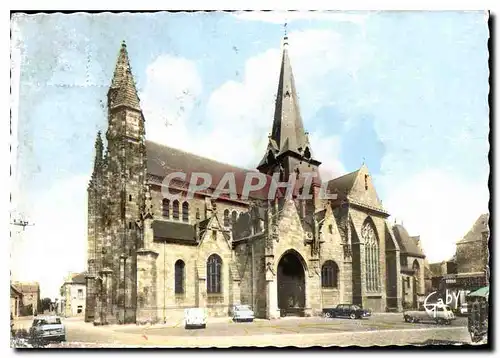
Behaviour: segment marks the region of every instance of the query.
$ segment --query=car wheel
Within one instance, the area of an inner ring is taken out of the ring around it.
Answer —
[[[356,314],[355,313],[351,313],[349,316],[350,319],[356,319]]]
[[[333,315],[329,312],[326,312],[325,314],[325,318],[331,318],[332,316]]]
[[[405,322],[409,322],[409,320],[408,315],[407,317],[405,314],[404,319]]]
[[[203,324],[202,327],[204,330],[206,328],[206,324]]]

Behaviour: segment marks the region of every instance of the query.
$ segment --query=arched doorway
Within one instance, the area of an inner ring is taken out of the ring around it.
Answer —
[[[278,294],[278,306],[280,310],[281,316],[288,316],[292,315],[297,316],[304,316],[305,300],[305,276],[304,267],[301,261],[300,255],[296,252],[292,250],[283,255],[278,264],[277,274]]]

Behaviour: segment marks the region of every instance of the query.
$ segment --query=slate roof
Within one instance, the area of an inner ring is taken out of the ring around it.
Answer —
[[[406,254],[410,256],[421,257],[425,257],[422,251],[418,246],[416,237],[411,237],[406,230],[402,225],[396,224],[393,228],[394,235],[400,247],[400,254]]]
[[[78,273],[73,275],[71,282],[75,284],[86,284],[85,274],[83,273]]]
[[[132,75],[127,51],[125,43],[122,43],[118,57],[110,89],[115,95],[111,104],[113,108],[122,105],[126,105],[136,109],[140,110],[139,98],[135,86],[134,80]]]
[[[22,296],[22,292],[14,285],[12,284],[10,285],[11,291],[11,295],[12,297],[12,293],[13,291],[16,295],[21,296]]]
[[[38,293],[39,289],[39,284],[36,282],[15,282],[14,285],[17,289],[17,290],[23,294],[30,293]]]
[[[236,186],[236,195],[241,196],[245,179],[247,173],[257,173],[257,170],[249,170],[223,163],[203,157],[174,148],[166,146],[150,141],[146,141],[147,161],[147,166],[148,174],[162,178],[168,174],[176,172],[182,172],[186,174],[186,178],[185,182],[189,183],[192,173],[209,173],[212,177],[212,182],[211,189],[215,189],[223,177],[227,173],[234,173]],[[262,199],[267,199],[267,193],[273,180],[271,176],[267,176],[267,182],[263,189],[252,191],[247,195],[251,198]]]
[[[357,177],[359,170],[356,171],[352,172],[331,180],[328,182],[327,189],[332,193],[336,193],[348,195],[353,186]]]
[[[152,224],[152,228],[154,233],[154,238],[164,239],[169,240],[176,240],[195,243],[196,241],[196,237],[195,230],[194,226],[186,223],[172,221],[154,220]]]
[[[489,214],[482,214],[476,221],[473,225],[471,229],[467,233],[458,243],[464,243],[473,241],[481,239],[482,237],[483,232],[489,232]]]
[[[300,111],[298,98],[293,74],[287,47],[286,38],[283,50],[281,66],[277,93],[276,98],[275,112],[271,137],[278,146],[279,152],[274,154],[284,153],[289,150],[301,154],[304,149],[308,146],[308,140],[305,131]]]

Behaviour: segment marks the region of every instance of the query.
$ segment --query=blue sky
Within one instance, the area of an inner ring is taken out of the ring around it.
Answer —
[[[16,17],[12,23],[13,115],[17,120],[18,147],[15,162],[16,186],[13,190],[15,215],[27,218],[36,225],[17,232],[11,247],[13,274],[16,278],[39,280],[50,295],[55,295],[63,277],[69,271],[85,270],[86,220],[86,187],[92,168],[93,149],[96,131],[106,129],[105,100],[121,41],[126,42],[146,121],[146,137],[152,140],[244,167],[255,167],[263,154],[272,122],[272,112],[277,83],[284,21],[288,22],[290,53],[305,125],[311,136],[313,152],[322,165],[322,178],[327,179],[358,169],[364,161],[373,175],[379,196],[387,210],[413,234],[420,235],[430,262],[445,259],[453,254],[454,245],[482,212],[486,212],[489,196],[487,185],[488,175],[488,33],[486,18],[482,12],[460,12],[258,13],[214,13],[199,13],[35,15]],[[46,251],[48,263],[44,269],[27,267],[21,263],[34,257]]]

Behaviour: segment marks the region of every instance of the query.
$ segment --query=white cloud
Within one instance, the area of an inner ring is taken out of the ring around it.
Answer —
[[[488,212],[488,206],[489,194],[487,186],[483,182],[471,183],[465,182],[449,172],[433,169],[420,173],[400,183],[394,182],[395,177],[391,179],[391,189],[386,191],[389,195],[384,202],[386,209],[404,225],[411,235],[420,235],[421,241],[429,262],[441,261],[450,258],[455,252],[455,243],[462,238],[471,227],[480,214]]]
[[[89,176],[83,175],[59,181],[55,181],[53,186],[38,197],[31,198],[30,202],[34,204],[30,211],[29,219],[33,226],[27,226],[24,231],[20,227],[13,230],[11,241],[11,268],[14,280],[39,281],[43,297],[57,297],[61,285],[66,272],[61,272],[61,269],[73,272],[83,272],[86,268],[86,262],[87,243],[86,237],[87,227],[86,223],[87,211],[86,190]]]
[[[256,165],[261,158],[267,144],[267,137],[271,128],[274,112],[274,104],[278,81],[282,50],[276,47],[259,54],[247,60],[241,82],[229,80],[213,92],[207,104],[207,116],[217,127],[219,141],[212,141],[212,153],[228,162],[240,164]],[[328,91],[317,84],[319,80],[332,71],[339,69],[355,72],[362,62],[368,60],[368,56],[358,56],[360,51],[367,52],[364,48],[351,46],[349,51],[338,32],[326,30],[308,30],[289,33],[289,50],[301,107],[301,112],[304,119],[306,129],[308,120],[328,99],[326,95]],[[346,171],[338,160],[339,148],[339,138],[333,137],[317,132],[310,132],[313,151],[317,159],[323,162],[322,173],[326,178],[342,174]]]
[[[278,46],[250,58],[246,61],[241,81],[229,80],[213,91],[208,100],[205,113],[199,114],[206,116],[199,127],[195,127],[192,116],[193,110],[202,91],[202,84],[195,62],[180,58],[164,55],[156,59],[147,69],[146,85],[140,96],[146,119],[146,134],[148,139],[221,161],[241,166],[253,167],[259,162],[267,144],[267,137],[272,125],[281,58],[281,50]],[[326,91],[314,84],[327,73],[339,67],[354,68],[360,64],[354,60],[354,51],[344,51],[345,44],[336,32],[323,30],[310,30],[290,33],[290,54],[300,98],[302,116],[307,124],[307,118],[312,115],[324,104]],[[339,138],[326,136],[319,133],[311,133],[312,146],[317,159],[323,162],[322,173],[328,178],[344,173],[345,169],[338,160],[339,148]]]
[[[261,11],[253,11],[249,12],[240,12],[233,15],[241,20],[258,21],[279,24],[289,23],[293,21],[302,20],[312,20],[342,22],[348,22],[358,24],[364,24],[369,15],[368,14],[326,11],[269,11],[265,12]]]
[[[202,92],[202,84],[195,62],[182,58],[163,54],[147,67],[146,72],[147,77],[144,89],[140,95],[141,103],[146,120],[146,132],[148,139],[176,147],[181,147],[187,144],[189,132],[187,128],[187,121]]]

